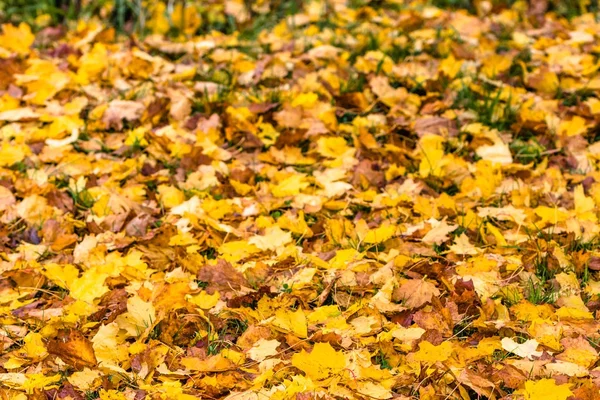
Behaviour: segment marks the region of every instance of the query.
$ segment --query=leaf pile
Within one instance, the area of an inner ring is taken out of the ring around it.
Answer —
[[[26,24],[1,26],[0,49],[0,397],[8,399],[412,399],[598,399],[599,393],[600,230],[597,207],[600,203],[600,127],[599,23],[591,12],[566,21],[553,12],[520,2],[504,8],[488,1],[478,2],[477,15],[416,2],[301,2],[297,13],[270,20],[269,14],[280,3],[228,1],[212,3],[199,15],[192,4],[178,12],[189,36],[172,39],[160,7],[148,22],[152,35],[124,38],[94,18],[63,29],[48,27],[35,32]],[[198,30],[217,19],[248,27],[263,23],[269,27],[254,34]]]

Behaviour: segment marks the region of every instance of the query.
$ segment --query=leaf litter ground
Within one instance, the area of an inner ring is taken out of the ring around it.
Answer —
[[[599,395],[600,229],[596,205],[600,204],[600,130],[599,24],[590,12],[568,20],[520,1],[507,8],[480,1],[476,14],[440,9],[426,4],[311,2],[263,32],[190,34],[216,19],[250,27],[271,11],[265,1],[252,6],[250,13],[240,2],[229,1],[198,13],[191,3],[182,18],[188,37],[168,38],[164,4],[158,2],[148,23],[152,35],[126,38],[94,20],[62,28],[31,29],[29,25],[3,25],[0,41],[0,321],[0,396],[4,399],[389,399],[597,399]]]

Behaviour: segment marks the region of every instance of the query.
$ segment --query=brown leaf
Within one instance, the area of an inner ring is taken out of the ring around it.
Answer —
[[[3,272],[1,276],[4,278],[8,278],[11,283],[16,287],[28,289],[32,289],[41,288],[46,282],[46,278],[35,270],[28,268],[27,269],[17,270],[12,270]]]
[[[72,245],[77,242],[78,236],[75,234],[61,234],[56,237],[56,239],[52,242],[51,246],[51,250],[57,252],[62,250]]]
[[[206,322],[198,315],[189,314],[184,311],[183,313],[179,310],[176,312],[171,312],[157,325],[160,333],[159,340],[167,344],[179,346],[188,346],[194,339],[195,334],[201,330],[206,328]]]
[[[527,378],[520,370],[515,367],[511,365],[505,365],[500,369],[494,370],[493,377],[495,381],[502,382],[504,386],[508,388],[515,389],[522,386],[527,379]]]
[[[189,98],[189,97],[182,93],[177,91],[173,91],[168,94],[171,99],[170,115],[174,120],[178,121],[182,121],[190,115],[192,108],[192,103]]]
[[[123,120],[129,121],[133,121],[137,120],[141,117],[145,107],[140,103],[132,101],[119,100],[115,100],[110,102],[108,107],[105,111],[102,120],[106,125],[107,128],[113,128],[120,131],[123,127]]]
[[[135,217],[130,221],[127,224],[125,228],[127,235],[132,236],[136,236],[140,237],[145,235],[149,224],[152,220],[151,216],[147,214],[140,214]]]
[[[474,391],[480,396],[490,397],[494,391],[495,385],[493,382],[468,369],[464,369],[461,374],[457,376],[458,381],[462,384],[469,387]]]
[[[589,259],[588,268],[591,270],[596,271],[600,271],[600,257],[594,256]]]
[[[246,330],[237,340],[236,344],[243,350],[247,350],[251,348],[258,340],[263,339],[267,339],[271,338],[272,334],[271,330],[268,328],[263,326],[251,325]]]
[[[216,265],[205,265],[198,271],[197,278],[200,280],[208,283],[206,290],[210,294],[217,290],[222,293],[228,292],[232,292],[232,290],[238,290],[243,286],[249,286],[244,276],[229,263],[223,259],[219,259]]]
[[[413,128],[416,134],[420,137],[431,134],[440,135],[447,133],[451,136],[455,135],[457,131],[452,121],[448,119],[442,117],[434,116],[427,116],[429,117],[420,118],[415,121]]]
[[[49,192],[46,196],[47,201],[48,199],[48,204],[66,212],[71,212],[74,206],[73,199],[66,193],[59,190],[54,189]]]
[[[116,289],[105,294],[101,299],[99,305],[100,309],[89,317],[89,321],[103,321],[106,323],[111,323],[119,315],[127,311],[127,292],[123,289]]]
[[[79,331],[71,329],[60,330],[57,337],[49,341],[47,347],[49,353],[58,356],[66,363],[77,369],[82,369],[86,367],[96,366],[97,362],[91,342]]]
[[[424,304],[430,302],[433,296],[439,296],[440,292],[435,285],[424,280],[418,279],[413,279],[407,281],[399,287],[395,289],[392,296],[392,300],[404,303],[402,304],[409,308],[416,308],[420,307]]]
[[[160,288],[156,297],[153,302],[157,310],[163,310],[167,311],[186,307],[188,304],[184,297],[190,292],[190,288],[188,282],[175,282],[177,283],[167,284]]]
[[[420,327],[427,330],[437,330],[441,332],[443,337],[448,337],[452,336],[452,329],[448,325],[448,324],[440,313],[432,311],[428,312],[421,310],[414,314],[413,321]]]

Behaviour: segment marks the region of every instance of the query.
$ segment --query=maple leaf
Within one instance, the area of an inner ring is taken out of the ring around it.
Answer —
[[[123,127],[123,120],[130,121],[138,120],[141,116],[144,109],[144,105],[138,102],[122,100],[113,100],[108,105],[103,115],[102,120],[106,125],[107,128],[114,128],[120,131]]]
[[[89,390],[94,388],[94,383],[98,381],[101,376],[100,371],[94,370],[85,367],[82,371],[77,371],[72,374],[68,379],[69,383],[75,387],[81,390]]]
[[[515,354],[521,357],[530,359],[533,357],[538,357],[542,355],[542,351],[536,351],[539,344],[535,339],[528,340],[520,344],[511,339],[512,338],[504,337],[501,342],[503,349],[507,351]]]
[[[258,361],[262,361],[268,357],[278,354],[277,348],[281,343],[276,340],[266,340],[261,338],[254,344],[252,348],[247,351],[247,354],[254,360]]]
[[[463,233],[455,238],[455,243],[449,246],[449,250],[459,255],[474,255],[478,254],[477,248],[471,244],[468,237]]]
[[[458,226],[448,224],[445,220],[439,221],[433,219],[428,221],[432,224],[432,229],[423,237],[422,242],[429,244],[435,244],[439,245],[448,239],[448,234],[456,230]]]
[[[20,55],[25,55],[29,53],[31,45],[32,45],[35,39],[35,35],[33,34],[29,25],[23,22],[16,27],[11,24],[2,24],[2,35],[0,35],[0,47],[4,48],[10,51],[14,51]]]
[[[496,163],[505,165],[513,163],[513,158],[508,145],[498,140],[494,145],[488,145],[477,147],[476,154],[483,159]]]
[[[265,230],[265,235],[257,235],[252,237],[248,239],[248,243],[255,246],[261,250],[266,250],[281,251],[285,245],[291,242],[292,240],[291,234],[282,230],[277,226],[273,227],[270,227]]]
[[[61,379],[59,374],[47,376],[39,373],[26,374],[20,373],[0,373],[0,383],[1,383],[9,387],[23,389],[26,393],[30,394],[34,393],[34,391],[42,389],[50,389],[56,386]]]
[[[426,341],[419,342],[419,349],[414,355],[414,360],[416,361],[428,363],[443,362],[447,360],[452,354],[454,350],[452,344],[449,342],[444,342],[438,346],[436,346]]]
[[[409,280],[401,284],[393,293],[393,299],[400,302],[408,308],[417,308],[431,301],[432,297],[440,295],[440,291],[431,283],[424,280],[412,279],[414,280]]]
[[[97,361],[92,346],[92,344],[80,331],[72,330],[64,330],[60,331],[57,337],[49,342],[47,347],[49,353],[60,357],[66,363],[78,369],[85,367],[90,367],[96,365]]]
[[[275,326],[282,329],[289,331],[295,334],[301,338],[306,338],[308,334],[307,331],[307,325],[305,313],[300,309],[293,311],[281,309],[278,309],[275,314],[275,316],[271,323]]]
[[[310,378],[316,381],[322,381],[335,376],[341,374],[346,366],[346,360],[342,352],[338,352],[333,349],[329,343],[316,343],[310,353],[303,350],[299,353],[292,355],[292,365],[305,373]]]
[[[385,224],[377,228],[369,230],[363,238],[363,242],[367,244],[372,244],[381,243],[386,241],[393,237],[396,231],[396,227],[389,224]]]
[[[558,400],[565,400],[574,394],[571,391],[568,384],[557,385],[554,379],[542,379],[538,381],[529,381],[525,382],[525,388],[521,391],[527,400],[541,399]]]

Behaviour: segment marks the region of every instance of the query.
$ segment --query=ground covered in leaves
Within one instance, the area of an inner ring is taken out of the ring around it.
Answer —
[[[517,2],[510,7],[483,2],[471,13],[415,3],[306,2],[291,15],[272,20],[274,3],[258,2],[249,9],[241,1],[176,12],[185,31],[173,36],[161,2],[156,4],[145,35],[120,35],[95,20],[57,28],[4,24],[0,43],[0,398],[5,399],[431,399],[599,399],[600,229],[596,205],[600,204],[600,110],[598,64],[600,26],[589,12],[567,20],[556,13]],[[222,28],[234,23],[246,27],[242,33]]]

